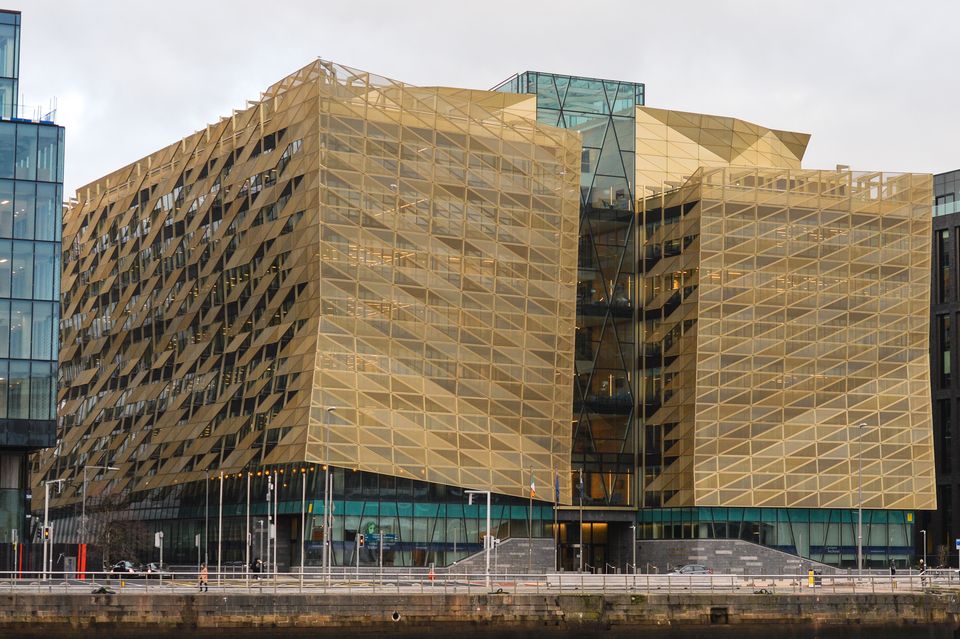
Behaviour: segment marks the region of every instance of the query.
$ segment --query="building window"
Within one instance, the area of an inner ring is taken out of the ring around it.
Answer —
[[[942,474],[948,474],[952,473],[952,459],[953,455],[952,446],[952,424],[951,399],[944,399],[939,401],[940,435],[940,468]]]
[[[951,336],[950,315],[945,314],[937,316],[937,321],[940,350],[939,375],[941,388],[949,388],[951,384]]]
[[[937,231],[938,288],[938,302],[943,303],[949,300],[949,293],[952,281],[950,270],[949,246],[950,238],[948,229]]]

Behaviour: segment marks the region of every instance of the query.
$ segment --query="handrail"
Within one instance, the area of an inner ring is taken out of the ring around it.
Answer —
[[[896,574],[809,573],[758,575],[728,574],[607,574],[591,572],[491,573],[488,587],[487,574],[482,572],[456,573],[441,571],[426,574],[408,569],[382,573],[378,567],[363,566],[350,570],[275,572],[255,574],[209,570],[209,591],[277,595],[306,592],[393,593],[460,593],[577,591],[584,592],[703,592],[780,593],[821,592],[844,593],[921,592],[941,588],[960,588],[960,577],[956,570],[931,570],[921,575],[917,570],[898,570]],[[105,594],[144,593],[193,593],[199,590],[198,573],[195,569],[148,574],[130,573],[52,571],[45,580],[40,571],[0,571],[0,592],[79,593],[101,592]]]

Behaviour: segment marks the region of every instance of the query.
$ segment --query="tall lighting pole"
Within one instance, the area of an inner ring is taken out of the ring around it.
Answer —
[[[923,566],[926,567],[927,565],[927,532],[925,529],[921,531],[923,538]]]
[[[486,532],[484,540],[485,560],[485,584],[488,589],[490,586],[490,550],[493,545],[493,541],[491,537],[491,491],[467,490],[465,492],[468,496],[468,505],[472,505],[474,495],[486,495]]]
[[[863,503],[862,488],[862,455],[863,443],[862,439],[864,430],[868,424],[861,422],[858,426],[859,435],[858,438],[858,516],[857,539],[857,558],[858,576],[862,576],[863,553],[862,538],[862,507]]]
[[[221,582],[222,564],[221,560],[222,544],[223,501],[224,479],[224,474],[222,470],[218,473],[220,482],[219,489],[218,518],[217,556],[217,585],[219,586]]]
[[[322,567],[324,573],[329,573],[331,563],[330,556],[332,550],[331,543],[331,535],[330,528],[332,525],[332,519],[330,516],[330,511],[332,503],[332,492],[330,484],[329,443],[329,423],[332,418],[332,414],[337,410],[335,406],[328,406],[325,411],[325,419],[324,438],[325,446],[324,453],[325,457],[324,462],[324,497]]]
[[[579,572],[583,572],[584,556],[583,513],[583,493],[584,489],[583,474],[583,470],[581,467],[578,471],[579,505],[579,568]]]
[[[113,471],[118,471],[120,468],[109,466],[88,465],[83,467],[82,494],[82,506],[80,543],[85,545],[86,541],[87,527],[86,523],[85,506],[86,497],[87,475],[87,469]]]
[[[52,535],[50,535],[49,514],[50,488],[50,484],[58,484],[58,487],[67,480],[61,479],[44,481],[45,494],[44,503],[43,536],[42,534],[43,546],[43,565],[42,576],[45,581],[51,571],[49,565],[51,563],[50,559],[52,554],[49,549],[49,545],[53,542]]]
[[[306,499],[306,468],[301,466],[300,473],[302,488],[301,515],[300,530],[299,534],[300,540],[300,587],[301,593],[303,588],[305,561],[305,529]]]

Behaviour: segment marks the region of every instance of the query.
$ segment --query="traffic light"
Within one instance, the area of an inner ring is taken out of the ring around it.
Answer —
[[[364,547],[365,541],[365,539],[364,534],[360,533],[358,534],[357,535],[357,539],[358,547]]]
[[[43,536],[44,540],[49,540],[51,537],[51,528],[50,526],[47,526],[43,527]]]

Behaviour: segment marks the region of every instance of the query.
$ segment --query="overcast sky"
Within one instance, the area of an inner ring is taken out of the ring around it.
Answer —
[[[45,105],[57,98],[57,121],[67,127],[66,193],[201,128],[253,99],[267,86],[319,56],[413,84],[489,88],[518,71],[535,70],[645,82],[648,106],[735,116],[768,126],[814,134],[803,164],[809,168],[832,168],[840,162],[858,170],[940,172],[960,168],[960,35],[960,2],[861,0],[639,0],[618,2],[599,0],[382,1],[258,0],[9,0],[1,6],[23,11],[21,90],[24,103]]]

